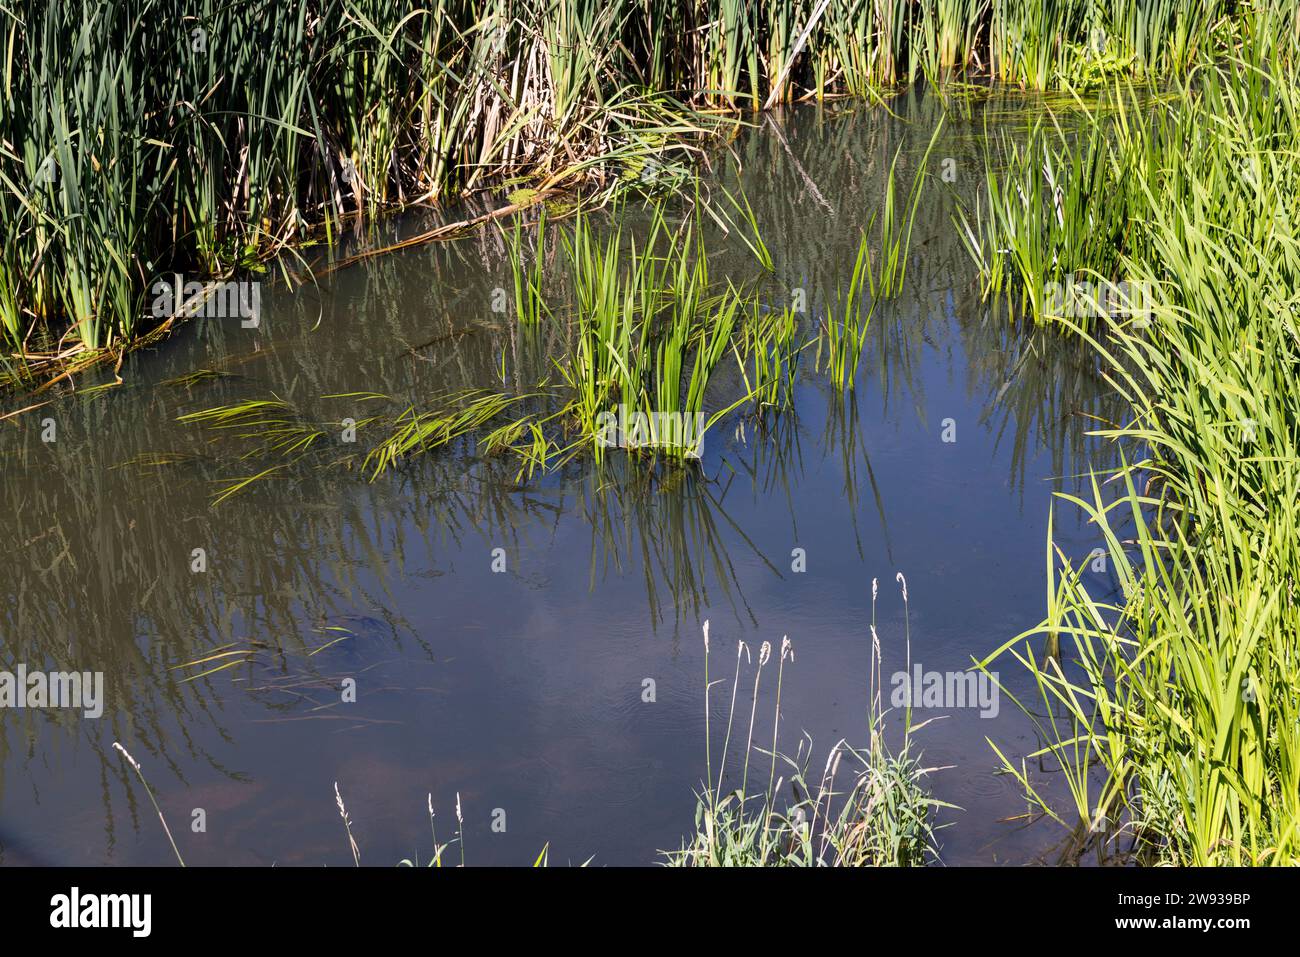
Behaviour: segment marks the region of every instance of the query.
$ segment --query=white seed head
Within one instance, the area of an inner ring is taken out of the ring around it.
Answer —
[[[703,624],[703,634],[704,648],[706,652],[709,650],[709,621],[706,619]]]
[[[903,598],[905,602],[908,600],[908,595],[906,579],[902,573],[899,571],[896,575],[896,579],[901,585]]]
[[[770,658],[771,650],[771,642],[765,640],[762,644],[760,651],[760,667],[764,666]]]
[[[132,757],[120,743],[114,742],[113,747],[122,753],[126,759],[137,773],[141,771],[139,763]]]

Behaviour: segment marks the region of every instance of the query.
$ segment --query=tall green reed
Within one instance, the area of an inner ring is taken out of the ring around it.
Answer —
[[[641,0],[443,0],[410,11],[376,0],[236,0],[232,2],[25,0],[5,12],[4,102],[0,110],[0,331],[12,364],[51,369],[80,352],[131,343],[148,327],[145,294],[152,279],[167,271],[221,278],[324,231],[330,239],[342,220],[529,177],[539,185],[611,187],[627,167],[668,149],[689,152],[711,123],[687,106],[738,109],[835,94],[872,95],[882,86],[943,71],[987,68],[1004,79],[1043,90],[1069,80],[1101,36],[1134,76],[1179,74],[1203,51],[1242,33],[1222,25],[1239,12],[1225,0],[1195,2],[964,0],[702,0],[666,12]],[[1295,12],[1271,0],[1258,6],[1283,25],[1273,35],[1295,37]]]
[[[1092,323],[1060,319],[1096,351],[1106,376],[1133,410],[1128,421],[1097,431],[1121,445],[1128,462],[1080,496],[1064,496],[1095,528],[1109,581],[1050,540],[1048,608],[1044,622],[998,649],[1022,661],[1034,678],[1039,704],[1025,707],[1038,720],[1045,745],[1034,757],[1061,768],[1073,805],[1063,809],[1037,790],[1020,762],[1001,756],[1037,807],[1070,829],[1064,852],[1071,860],[1090,850],[1156,863],[1258,865],[1300,862],[1300,714],[1297,710],[1300,546],[1291,502],[1300,487],[1300,391],[1295,317],[1300,296],[1300,238],[1296,232],[1300,89],[1286,66],[1268,55],[1292,23],[1266,7],[1247,22],[1241,56],[1197,68],[1177,109],[1161,108],[1144,124],[1121,112],[1114,148],[1123,164],[1137,170],[1127,204],[1129,240],[1104,255],[1157,290],[1147,321],[1107,315]],[[1045,641],[1047,653],[1037,653],[1031,637]]]

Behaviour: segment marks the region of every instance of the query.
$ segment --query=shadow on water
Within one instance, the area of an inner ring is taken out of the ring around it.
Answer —
[[[1024,126],[1023,98],[979,95],[952,102],[912,93],[891,105],[796,108],[756,124],[716,159],[706,186],[744,187],[777,266],[763,293],[778,308],[801,289],[812,325],[844,281],[895,155],[907,180],[941,115],[946,126],[935,156],[952,162],[953,181],[934,176],[918,213],[904,293],[874,320],[853,392],[834,390],[804,357],[791,411],[759,417],[733,413],[709,433],[699,468],[675,473],[614,455],[599,469],[583,458],[521,483],[514,465],[461,442],[377,478],[306,462],[279,469],[214,508],[218,490],[268,467],[235,439],[176,420],[184,413],[249,398],[283,398],[334,438],[342,419],[365,411],[326,396],[369,390],[403,398],[477,386],[528,390],[564,341],[559,329],[524,330],[491,308],[495,290],[509,287],[508,244],[499,230],[366,261],[313,286],[266,293],[261,327],[198,319],[154,353],[134,357],[116,388],[89,389],[2,424],[5,523],[0,528],[0,667],[103,672],[105,709],[98,721],[70,711],[0,711],[0,863],[166,863],[171,853],[141,790],[111,746],[121,740],[141,762],[189,863],[350,863],[331,790],[339,782],[365,864],[427,854],[426,793],[445,822],[461,797],[471,863],[529,863],[548,841],[553,862],[647,863],[689,829],[704,756],[701,621],[709,617],[719,650],[791,636],[798,653],[781,702],[786,726],[807,729],[822,747],[865,733],[871,582],[878,578],[886,673],[902,669],[903,609],[892,588],[899,569],[910,582],[913,659],[929,670],[956,670],[1040,619],[1049,493],[1105,459],[1086,430],[1119,415],[1087,352],[1048,329],[1023,330],[982,303],[951,215],[981,176],[985,125]],[[1055,833],[1001,822],[1024,807],[984,740],[1021,755],[1037,747],[1030,725],[1006,701],[996,717],[954,709],[920,736],[937,798],[959,806],[941,835],[946,862],[1025,861],[1042,853]],[[723,242],[716,271],[758,281],[751,263]],[[1058,528],[1058,539],[1086,555],[1096,543],[1084,528]],[[551,235],[541,252],[551,263],[560,253]]]

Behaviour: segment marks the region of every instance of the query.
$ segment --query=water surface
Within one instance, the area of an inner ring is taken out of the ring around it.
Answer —
[[[782,693],[782,748],[794,751],[806,730],[819,762],[838,739],[864,741],[873,578],[885,674],[904,668],[909,623],[912,660],[928,671],[959,670],[1043,617],[1050,494],[1105,460],[1086,434],[1093,416],[1119,416],[1085,349],[1043,331],[1022,331],[983,303],[951,215],[982,177],[985,124],[1014,133],[1026,118],[995,97],[948,114],[918,216],[905,292],[877,315],[852,397],[834,391],[805,359],[793,413],[765,426],[737,412],[708,432],[700,465],[675,478],[617,456],[601,471],[582,458],[520,484],[511,460],[482,459],[468,443],[416,458],[379,479],[306,465],[278,472],[213,508],[218,490],[265,467],[238,457],[245,446],[176,417],[237,399],[280,396],[326,422],[367,410],[327,395],[371,390],[412,400],[454,388],[518,386],[546,367],[547,347],[492,310],[493,290],[510,285],[505,242],[497,230],[373,259],[300,289],[268,288],[260,328],[197,319],[160,347],[128,359],[120,387],[79,393],[2,425],[5,519],[0,536],[0,665],[103,671],[107,705],[102,719],[14,710],[0,711],[0,864],[169,864],[173,855],[145,794],[111,745],[120,740],[139,760],[189,864],[351,864],[333,787],[344,795],[364,864],[429,855],[428,794],[442,840],[453,836],[459,794],[470,864],[530,863],[547,843],[553,863],[648,864],[690,830],[705,758],[702,620],[711,620],[713,678],[732,671],[737,643],[795,642]],[[704,185],[744,187],[777,264],[764,296],[806,289],[813,323],[849,275],[861,230],[880,203],[892,158],[909,179],[944,107],[919,93],[881,107],[798,108],[744,131],[711,164]],[[961,809],[944,813],[940,856],[948,864],[1035,861],[1062,836],[1050,825],[1010,821],[1025,808],[987,741],[1017,758],[1039,747],[1032,725],[1004,695],[996,718],[953,709],[918,734],[935,796]],[[746,252],[719,236],[713,274],[742,280],[758,274]],[[1080,560],[1098,543],[1066,513],[1057,513],[1057,541]],[[775,687],[766,679],[757,709],[767,746]],[[711,695],[716,760],[729,688]],[[1002,682],[1027,701],[1031,684],[1004,664]],[[430,217],[408,217],[392,228],[401,236],[420,231]],[[1057,790],[1056,775],[1030,762],[1035,781]],[[41,442],[43,417],[57,420],[57,442]],[[356,703],[340,701],[343,680],[356,681]],[[208,570],[191,571],[193,549],[205,549]],[[792,570],[793,549],[806,555],[806,572]],[[206,832],[192,830],[195,808],[206,815]],[[907,576],[907,609],[894,575]]]

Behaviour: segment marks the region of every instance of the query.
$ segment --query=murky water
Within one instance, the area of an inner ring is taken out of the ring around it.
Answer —
[[[363,863],[388,865],[431,849],[425,797],[431,793],[441,840],[453,836],[460,794],[469,863],[530,863],[548,841],[552,862],[649,863],[689,831],[705,758],[702,620],[711,619],[714,676],[731,673],[737,640],[796,643],[782,693],[783,748],[793,751],[806,729],[820,758],[841,736],[860,743],[865,733],[872,578],[886,675],[905,667],[905,611],[894,574],[907,575],[912,659],[927,671],[959,670],[1043,617],[1050,492],[1104,461],[1085,433],[1093,416],[1119,417],[1085,349],[1043,332],[1023,333],[982,305],[951,213],[980,179],[985,122],[1013,130],[1024,118],[999,99],[948,116],[920,209],[905,293],[876,316],[853,399],[841,397],[804,361],[793,414],[768,431],[737,412],[708,432],[699,469],[666,482],[617,457],[600,473],[580,457],[557,473],[516,485],[511,461],[483,460],[467,445],[416,458],[379,480],[300,462],[213,508],[219,490],[268,466],[230,436],[176,421],[180,414],[241,399],[279,396],[325,422],[367,413],[360,401],[321,397],[369,390],[414,400],[440,390],[494,385],[545,366],[545,349],[491,310],[493,289],[510,285],[499,231],[372,259],[297,291],[269,288],[257,330],[229,320],[196,320],[159,348],[128,359],[122,386],[69,397],[0,425],[4,518],[0,531],[0,666],[103,672],[105,712],[97,721],[68,712],[0,709],[0,863],[171,863],[171,849],[144,792],[111,746],[120,740],[140,762],[189,864],[351,864],[333,785],[345,798]],[[912,96],[882,107],[801,108],[740,134],[704,181],[744,187],[778,266],[773,290],[805,288],[814,318],[851,270],[860,231],[882,199],[885,172],[901,145],[900,170],[912,169],[943,109],[934,97]],[[1005,821],[1025,808],[985,738],[1016,759],[1038,747],[1031,724],[1004,695],[996,717],[954,708],[919,733],[935,796],[962,809],[943,813],[942,859],[950,864],[1032,861],[1062,836],[1050,825]],[[1061,512],[1057,539],[1079,559],[1097,543]],[[754,276],[752,261],[719,245],[715,276]],[[1006,687],[1028,700],[1026,676],[1003,665]],[[713,694],[713,731],[725,723],[727,694]],[[770,718],[774,687],[766,681],[757,712]],[[56,420],[56,442],[41,441],[44,418]],[[344,679],[356,681],[356,702],[341,701]],[[429,224],[412,218],[396,227],[407,235]],[[793,571],[793,549],[806,555],[806,572]],[[1051,791],[1056,775],[1030,770]],[[175,380],[202,369],[226,374]],[[200,547],[208,568],[191,570]]]

